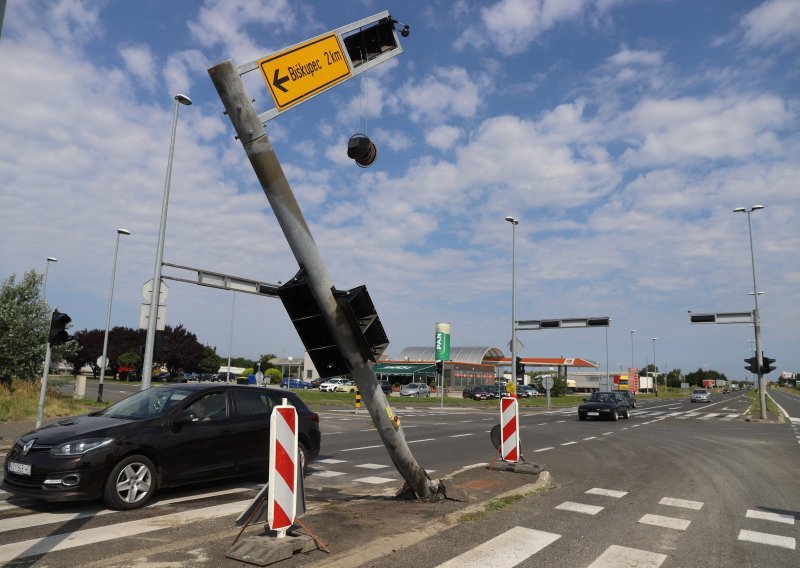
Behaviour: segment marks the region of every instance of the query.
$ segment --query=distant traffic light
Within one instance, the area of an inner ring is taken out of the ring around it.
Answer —
[[[437,360],[435,364],[436,368],[436,372],[439,377],[443,374],[443,361],[439,360]]]
[[[348,157],[354,160],[359,167],[365,168],[371,165],[375,160],[377,156],[377,149],[373,142],[364,134],[357,133],[351,136],[348,142],[347,153]]]
[[[515,363],[516,375],[518,379],[524,376],[525,372],[525,364],[522,362],[521,357],[516,357]]]
[[[754,374],[758,375],[759,373],[758,360],[756,356],[743,360],[749,364],[745,366],[745,369]]]
[[[767,374],[775,370],[776,367],[771,364],[775,362],[775,359],[764,356],[762,351],[762,374]]]
[[[74,338],[66,332],[66,326],[71,322],[71,318],[67,314],[54,310],[51,319],[51,323],[48,342],[52,346],[60,345],[69,342]]]

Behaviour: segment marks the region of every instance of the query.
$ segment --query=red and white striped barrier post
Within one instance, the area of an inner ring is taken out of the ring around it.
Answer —
[[[519,461],[519,426],[518,403],[516,397],[501,397],[501,459],[506,462],[515,463]]]
[[[298,467],[298,423],[296,409],[283,398],[283,403],[275,407],[270,417],[270,438],[269,483],[267,507],[268,524],[271,530],[276,531],[278,539],[286,536],[286,532],[294,523],[296,514]]]

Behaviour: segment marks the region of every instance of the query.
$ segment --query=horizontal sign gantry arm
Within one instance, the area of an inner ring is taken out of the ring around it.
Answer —
[[[595,327],[606,327],[610,326],[610,317],[604,316],[599,317],[571,318],[536,320],[518,320],[516,323],[516,330],[528,330],[551,329],[572,328]]]

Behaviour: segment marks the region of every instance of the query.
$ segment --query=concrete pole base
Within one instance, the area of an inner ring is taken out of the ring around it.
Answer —
[[[225,557],[260,566],[265,566],[291,558],[294,554],[301,554],[315,550],[319,547],[310,536],[295,530],[290,529],[284,538],[276,538],[275,531],[267,531],[263,534],[242,538],[229,548]]]

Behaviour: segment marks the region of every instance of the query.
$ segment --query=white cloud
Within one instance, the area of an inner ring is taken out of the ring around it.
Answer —
[[[129,72],[145,86],[148,90],[152,90],[155,86],[157,75],[154,55],[148,46],[144,45],[137,45],[135,46],[126,46],[120,48],[120,54]]]
[[[625,152],[624,159],[632,164],[644,166],[695,160],[738,159],[758,155],[779,155],[783,152],[776,133],[788,127],[796,118],[796,114],[789,109],[781,98],[768,95],[749,97],[713,98],[688,97],[672,100],[645,99],[638,103],[627,115],[629,135],[636,139],[635,146]]]
[[[778,45],[786,42],[797,43],[800,38],[800,3],[796,0],[768,0],[743,16],[740,23],[743,29],[745,41],[751,45],[766,47]]]
[[[480,74],[470,74],[464,68],[456,67],[438,68],[432,75],[426,76],[417,81],[411,80],[400,88],[398,94],[401,101],[409,110],[411,120],[418,122],[426,121],[433,122],[442,122],[450,117],[471,118],[475,115],[482,100],[481,91],[488,83],[488,77]]]
[[[185,93],[190,92],[193,84],[193,78],[204,76],[207,68],[209,67],[208,62],[205,57],[200,51],[194,50],[186,50],[173,53],[168,58],[163,73],[168,93]]]
[[[448,150],[462,137],[463,133],[461,129],[453,126],[443,124],[425,132],[425,141],[431,146],[439,150],[444,151]]]
[[[656,51],[636,50],[623,49],[608,58],[609,64],[615,66],[628,66],[632,65],[643,66],[657,66],[661,64],[663,60],[664,53]]]

